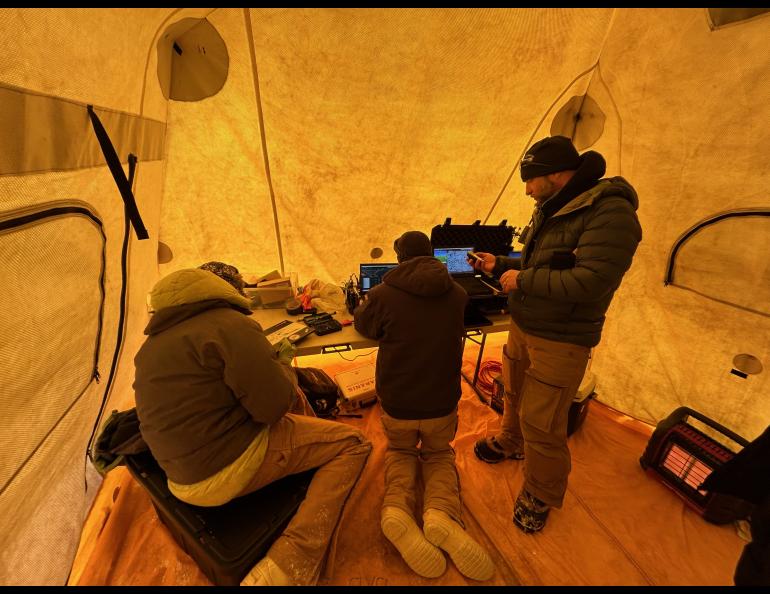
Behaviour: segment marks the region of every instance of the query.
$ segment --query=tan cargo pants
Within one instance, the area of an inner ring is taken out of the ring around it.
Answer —
[[[570,453],[567,444],[567,427],[569,410],[584,375],[591,348],[539,338],[525,333],[512,321],[507,344],[503,350],[503,379],[505,387],[505,404],[501,432],[495,439],[506,452],[523,451],[525,455],[524,465],[524,489],[550,506],[561,508],[571,467]]]
[[[281,535],[273,544],[267,554],[297,585],[314,585],[317,581],[348,496],[361,475],[372,446],[360,431],[343,423],[291,414],[287,414],[270,428],[268,445],[264,460],[250,484],[244,489],[241,495],[255,491],[266,485],[286,476],[314,468],[318,468],[309,487],[304,501]]]
[[[455,462],[455,453],[450,443],[454,438],[457,428],[457,409],[448,415],[432,419],[412,420],[396,419],[383,412],[381,421],[388,442],[385,459],[385,494],[382,508],[390,506],[401,508],[414,518],[416,508],[416,489],[418,474],[421,468],[424,486],[423,503],[423,512],[429,509],[441,510],[462,526],[459,480]]]

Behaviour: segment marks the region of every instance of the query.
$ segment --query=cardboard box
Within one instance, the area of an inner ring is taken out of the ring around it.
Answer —
[[[280,279],[282,275],[276,270],[271,271],[271,272],[260,275],[255,274],[251,273],[244,273],[243,276],[245,282],[253,287],[259,285],[259,283],[269,280]]]
[[[244,292],[248,298],[252,301],[252,308],[260,306],[266,308],[284,308],[287,300],[293,297],[293,290],[290,284],[270,286],[265,287],[259,286],[255,288],[244,288]]]
[[[257,283],[257,288],[264,288],[284,286],[291,286],[291,277],[280,277],[273,279],[263,280]]]
[[[341,405],[348,409],[352,409],[364,407],[372,405],[376,402],[377,396],[375,386],[375,364],[370,364],[337,374],[334,379],[340,389],[341,399]]]

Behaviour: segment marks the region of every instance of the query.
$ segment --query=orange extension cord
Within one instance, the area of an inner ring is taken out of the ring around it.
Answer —
[[[494,377],[502,372],[502,367],[501,362],[492,360],[486,360],[480,365],[476,388],[477,386],[478,389],[491,397],[494,393]]]

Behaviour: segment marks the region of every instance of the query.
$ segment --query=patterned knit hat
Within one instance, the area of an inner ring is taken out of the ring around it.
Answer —
[[[209,271],[215,274],[236,288],[240,294],[246,296],[243,290],[245,283],[237,268],[231,265],[216,261],[212,261],[204,264],[199,267],[200,269]]]

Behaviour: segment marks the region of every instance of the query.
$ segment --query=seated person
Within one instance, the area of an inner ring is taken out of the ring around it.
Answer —
[[[136,372],[134,386],[141,433],[155,459],[166,473],[170,491],[181,500],[197,506],[219,506],[286,476],[318,467],[301,507],[265,556],[244,579],[242,585],[315,585],[345,502],[360,475],[372,446],[359,430],[341,423],[287,413],[297,397],[296,374],[269,344],[259,324],[249,319],[249,303],[235,285],[206,269],[182,269],[162,278],[151,291],[151,304],[155,312],[146,329],[147,338],[135,357]]]
[[[246,283],[239,271],[235,266],[217,261],[211,261],[199,266],[200,269],[212,272],[232,285],[243,296],[248,300],[248,297],[244,290]],[[297,389],[298,397],[294,402],[289,412],[297,414],[303,414],[309,416],[316,416],[313,408],[303,391],[298,387]],[[287,339],[283,339],[274,346],[278,353],[279,359],[289,362],[293,360],[294,354],[296,350],[295,346]]]
[[[381,515],[381,528],[412,570],[424,577],[438,577],[445,572],[446,561],[441,549],[445,550],[463,575],[476,580],[489,580],[494,572],[494,565],[484,549],[465,532],[462,520],[459,479],[455,463],[455,453],[450,444],[456,434],[458,401],[461,395],[461,373],[464,327],[464,311],[468,298],[464,289],[452,280],[445,265],[433,257],[430,239],[423,232],[409,231],[398,238],[394,245],[399,265],[384,275],[383,282],[372,289],[363,303],[354,310],[355,327],[361,334],[379,341],[376,370],[376,387],[383,411],[382,425],[388,441],[385,464],[385,494]],[[422,531],[415,521],[416,483],[421,467],[424,485]]]

